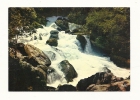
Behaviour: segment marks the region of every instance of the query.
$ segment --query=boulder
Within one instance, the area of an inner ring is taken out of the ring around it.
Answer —
[[[59,91],[76,91],[76,87],[73,86],[68,84],[63,84],[65,85],[59,85],[56,90]]]
[[[51,65],[51,62],[47,55],[42,51],[41,50],[37,48],[32,45],[28,44],[27,43],[24,47],[25,51],[28,55],[29,60],[27,61],[30,63],[34,66],[40,65],[44,65],[49,66]]]
[[[108,89],[108,91],[130,91],[130,80],[126,79],[128,80],[119,81],[119,82],[112,83]]]
[[[51,46],[57,46],[58,44],[58,43],[57,39],[53,38],[50,38],[50,39],[46,41],[46,45],[47,44]]]
[[[74,81],[73,80],[73,78],[77,77],[77,73],[74,68],[68,61],[69,60],[64,60],[60,62],[59,66],[58,66],[60,70],[64,73],[65,77],[65,78],[67,81],[68,82]]]
[[[45,90],[50,91],[56,91],[56,88],[55,87],[47,86],[46,87],[47,89]]]
[[[60,80],[61,78],[61,77],[54,68],[50,67],[48,67],[47,70],[47,83],[50,84],[51,84],[57,80]]]
[[[43,70],[36,68],[29,63],[25,61],[23,60],[25,59],[18,59],[12,58],[9,54],[9,91],[40,91],[44,90],[44,88],[46,84],[46,75]]]
[[[39,40],[42,40],[42,36],[39,36]]]
[[[76,38],[78,40],[79,40],[80,43],[83,50],[84,50],[85,47],[87,42],[84,36],[83,36],[79,34],[78,34]]]
[[[65,20],[61,19],[63,20],[60,19],[58,20],[57,21],[56,19],[55,24],[63,30],[61,31],[65,31],[69,29],[68,21],[64,19]]]
[[[47,60],[41,50],[40,51],[35,48],[32,47],[34,46],[29,47],[29,44],[25,45],[21,43],[17,43],[19,44],[16,44],[16,48],[13,48],[9,47],[9,91],[42,91],[46,90],[47,76],[47,71],[44,70],[48,68],[47,67],[46,65],[48,64],[46,60]],[[32,63],[28,60],[33,57],[36,58]],[[36,57],[41,57],[38,54],[42,55],[44,58],[44,59],[38,58]],[[35,60],[38,65],[36,67]],[[45,62],[44,63],[40,62],[43,61],[45,60]],[[26,52],[27,55],[23,54]],[[40,61],[38,60],[42,60]],[[35,63],[35,67],[34,65]],[[38,66],[39,65],[41,66]]]
[[[25,45],[22,43],[17,43],[16,46],[18,51],[20,51],[20,52],[23,56],[27,56],[27,52],[26,54],[24,47]]]
[[[94,84],[98,85],[101,84],[110,84],[111,82],[122,81],[123,79],[124,78],[120,78],[115,76],[111,73],[103,72],[99,72],[87,78],[83,79],[80,80],[77,85],[77,90],[81,91],[85,91],[89,85]]]
[[[108,84],[98,85],[92,84],[88,86],[86,90],[87,91],[108,91],[108,89],[110,85]]]
[[[37,36],[34,36],[34,40],[37,40]]]
[[[56,30],[52,30],[51,29],[50,34],[57,34],[60,33]]]
[[[61,31],[63,30],[59,27],[57,27],[58,32],[59,31]]]
[[[50,31],[50,38],[48,39],[54,38],[55,39],[59,39],[58,34],[59,32],[57,30],[54,30]]]

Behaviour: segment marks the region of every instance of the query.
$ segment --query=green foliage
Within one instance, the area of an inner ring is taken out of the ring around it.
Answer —
[[[80,24],[81,25],[85,24],[85,19],[87,16],[89,9],[90,8],[72,8],[70,12],[67,17],[68,17],[69,21],[75,23],[76,24]]]
[[[9,38],[10,38],[14,36],[19,34],[21,32],[17,29],[20,29],[25,26],[29,26],[30,29],[28,30],[33,30],[33,29],[42,27],[41,24],[46,25],[46,21],[45,16],[41,16],[40,14],[37,14],[34,8],[30,8],[26,7],[27,8],[22,7],[24,8],[9,8],[9,13],[8,11],[9,15],[9,29],[8,27],[9,34]]]
[[[88,15],[86,18],[86,22],[85,26],[87,30],[87,31],[91,31],[90,36],[91,41],[95,41],[94,42],[96,46],[101,48],[105,50],[109,50],[113,60],[120,60],[121,62],[121,59],[117,59],[120,58],[123,58],[122,62],[124,63],[119,62],[119,65],[124,66],[128,65],[129,64],[124,64],[128,58],[129,60],[130,58],[130,9],[128,8],[92,8],[88,14]],[[117,58],[116,57],[117,55]],[[116,58],[113,58],[114,57]]]

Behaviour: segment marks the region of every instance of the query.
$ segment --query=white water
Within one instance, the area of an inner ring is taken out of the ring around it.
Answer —
[[[58,18],[54,16],[47,19],[51,21],[42,29],[41,28],[37,29],[37,33],[33,34],[32,36],[32,38],[35,34],[38,38],[40,33],[43,34],[42,38],[44,39],[42,40],[36,40],[30,41],[31,37],[24,37],[19,39],[18,42],[28,43],[33,45],[37,47],[46,53],[47,51],[51,51],[56,54],[56,59],[52,61],[51,67],[52,67],[61,75],[61,79],[60,80],[56,80],[55,82],[51,84],[47,84],[47,85],[56,87],[60,84],[64,84],[66,83],[63,73],[59,70],[58,65],[62,60],[67,60],[73,65],[75,69],[78,74],[78,77],[73,79],[73,82],[68,83],[76,86],[79,80],[85,78],[86,78],[98,72],[102,71],[103,66],[104,67],[108,67],[114,75],[125,78],[129,76],[130,74],[130,70],[124,69],[117,67],[114,63],[110,61],[109,57],[101,57],[101,54],[94,52],[94,50],[92,50],[90,43],[87,37],[85,35],[87,42],[87,44],[84,51],[81,50],[80,44],[78,40],[76,40],[76,35],[74,35],[68,34],[63,31],[59,32],[59,36],[58,45],[57,47],[52,47],[46,44],[46,42],[50,36],[50,31],[52,30],[56,30],[57,26],[53,22]],[[56,49],[57,48],[57,51]]]

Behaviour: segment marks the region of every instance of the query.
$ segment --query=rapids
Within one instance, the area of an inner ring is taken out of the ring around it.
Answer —
[[[92,48],[89,40],[87,36],[85,34],[84,37],[86,38],[87,42],[84,52],[82,49],[79,42],[76,38],[76,35],[72,35],[67,33],[64,32],[66,31],[61,31],[57,34],[59,34],[58,46],[56,47],[50,46],[46,44],[46,41],[49,39],[51,30],[56,30],[57,26],[54,22],[59,17],[53,16],[54,17],[49,17],[46,19],[50,21],[46,23],[48,24],[47,25],[37,29],[37,33],[33,33],[30,37],[28,34],[30,33],[23,33],[27,35],[26,36],[24,35],[19,37],[18,42],[21,42],[27,44],[31,44],[40,49],[45,53],[47,54],[48,51],[54,52],[56,56],[54,60],[50,61],[52,62],[51,67],[52,67],[58,72],[56,73],[60,75],[59,79],[55,79],[55,77],[56,75],[48,76],[50,77],[52,81],[51,84],[46,84],[49,86],[57,87],[60,84],[65,84],[66,82],[66,81],[62,72],[59,70],[58,65],[62,60],[68,60],[73,66],[78,74],[78,77],[73,79],[73,82],[69,82],[68,84],[72,84],[72,85],[76,86],[79,80],[85,78],[86,78],[98,72],[102,71],[102,67],[106,67],[111,70],[112,73],[116,76],[125,78],[129,76],[130,74],[130,70],[125,69],[117,67],[110,59],[109,57],[103,57],[102,54],[95,51],[94,52],[94,48]],[[35,36],[39,37],[40,33],[42,36],[42,40],[37,39],[37,40],[30,39],[33,38]],[[69,23],[70,27],[70,30],[74,29],[74,24]]]

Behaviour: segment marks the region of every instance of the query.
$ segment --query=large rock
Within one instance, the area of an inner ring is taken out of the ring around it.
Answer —
[[[51,46],[57,46],[58,44],[58,43],[57,39],[53,38],[50,38],[50,39],[46,41],[46,45],[47,44]]]
[[[88,86],[92,84],[97,84],[95,85],[104,84],[110,84],[111,82],[122,81],[123,79],[124,78],[120,78],[115,76],[111,73],[104,72],[100,72],[98,73],[97,73],[87,78],[83,79],[80,80],[77,85],[77,90],[81,91],[85,91]]]
[[[46,63],[46,59],[47,61],[45,54],[43,54],[41,50],[36,49],[34,46],[27,45],[21,44],[23,43],[19,43],[13,46],[14,47],[9,47],[9,90],[12,91],[44,91],[46,90],[47,76],[47,72],[49,68],[46,65],[49,63]],[[32,62],[30,62],[31,58],[34,58],[32,57],[37,58]],[[42,55],[45,58],[41,59]],[[40,59],[38,58],[36,57],[40,57]],[[40,61],[44,61],[44,63],[42,62]],[[37,64],[33,63],[36,62]]]
[[[32,45],[28,44],[27,43],[24,47],[26,53],[28,54],[29,60],[28,60],[33,66],[42,65],[50,66],[51,65],[51,61],[50,60],[44,52],[37,48]]]
[[[108,91],[130,91],[130,80],[128,79],[126,80],[121,81],[113,83],[112,83],[108,89]]]
[[[87,91],[108,91],[108,89],[110,85],[111,84],[107,84],[99,85],[92,84],[88,86],[86,90]]]
[[[68,21],[67,20],[63,18],[59,18],[59,19],[55,21],[55,24],[59,27],[60,27],[62,31],[70,30],[69,29]]]
[[[48,67],[47,72],[47,83],[50,84],[51,84],[57,80],[60,80],[61,78],[61,77],[54,68],[50,67]]]
[[[67,60],[62,60],[64,61],[61,61],[59,65],[59,69],[64,73],[65,77],[65,78],[67,81],[68,82],[74,81],[73,80],[73,78],[77,77],[77,73],[74,68]]]
[[[46,84],[46,76],[45,72],[41,69],[37,68],[33,66],[29,63],[25,61],[23,60],[25,59],[20,59],[12,58],[9,54],[9,91],[41,91],[46,89],[44,88]]]
[[[57,30],[53,30],[51,31],[50,32],[50,39],[53,38],[58,39],[59,38],[58,35],[59,32]]]
[[[56,90],[59,91],[76,91],[76,87],[73,86],[68,84],[63,84],[65,85],[59,85]]]
[[[83,36],[79,34],[78,34],[76,38],[78,40],[79,40],[80,43],[83,50],[84,50],[85,47],[87,42],[84,36]]]
[[[104,84],[100,85],[92,84],[87,87],[86,91],[130,91],[130,80],[126,79],[128,80],[124,80],[122,81],[116,82],[109,84]]]

